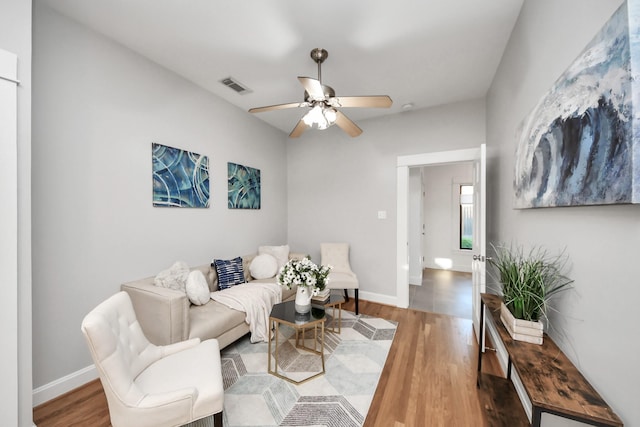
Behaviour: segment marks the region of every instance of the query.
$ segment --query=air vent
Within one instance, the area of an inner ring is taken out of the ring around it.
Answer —
[[[232,77],[228,77],[219,81],[221,82],[221,83],[230,88],[236,92],[240,94],[244,94],[249,93],[252,91],[246,87],[242,84],[233,78]]]

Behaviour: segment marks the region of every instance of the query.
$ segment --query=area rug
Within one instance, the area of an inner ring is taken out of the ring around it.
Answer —
[[[340,334],[325,332],[325,374],[297,386],[267,373],[268,343],[251,344],[247,335],[222,351],[221,357],[225,396],[223,420],[226,427],[309,426],[332,426],[357,427],[363,425],[396,331],[397,323],[385,320],[342,311],[342,329]],[[279,331],[279,372],[297,380],[307,377],[321,370],[320,357],[296,348],[294,329],[282,324]],[[327,311],[326,327],[333,327],[337,322]],[[309,331],[305,337],[305,345],[313,347],[313,335]]]

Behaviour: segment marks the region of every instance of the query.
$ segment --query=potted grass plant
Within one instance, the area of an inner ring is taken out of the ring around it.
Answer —
[[[548,320],[549,301],[558,293],[570,288],[573,281],[565,275],[567,260],[565,252],[555,255],[540,247],[534,247],[526,251],[522,246],[514,245],[492,245],[494,256],[488,260],[495,269],[495,281],[499,287],[499,292],[502,296],[501,320],[513,339],[542,345],[544,328],[541,319]]]

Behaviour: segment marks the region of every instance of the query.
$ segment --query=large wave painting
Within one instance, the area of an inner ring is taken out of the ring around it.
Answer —
[[[515,208],[640,203],[640,159],[633,159],[634,148],[640,147],[634,132],[638,133],[638,116],[634,111],[633,80],[638,77],[632,54],[640,55],[636,12],[629,13],[625,2],[568,69],[563,74],[520,125],[516,153],[514,185],[515,195]]]

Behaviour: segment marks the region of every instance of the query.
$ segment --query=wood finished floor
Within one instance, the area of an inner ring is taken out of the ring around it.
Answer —
[[[477,347],[471,321],[451,316],[395,307],[360,300],[360,313],[398,322],[398,329],[365,422],[365,427],[456,426],[490,427],[486,421],[476,385]],[[74,391],[34,408],[34,422],[39,427],[88,426],[97,427],[110,426],[107,404],[100,382],[96,380]],[[501,374],[495,355],[487,354],[483,361],[483,372]],[[353,311],[355,307],[352,299],[345,305],[345,309]]]
[[[423,269],[422,281],[421,285],[410,285],[410,291],[409,308],[417,310],[426,311],[434,313],[446,314],[467,319],[472,319],[472,277],[471,273],[453,271],[449,270],[429,269]]]

